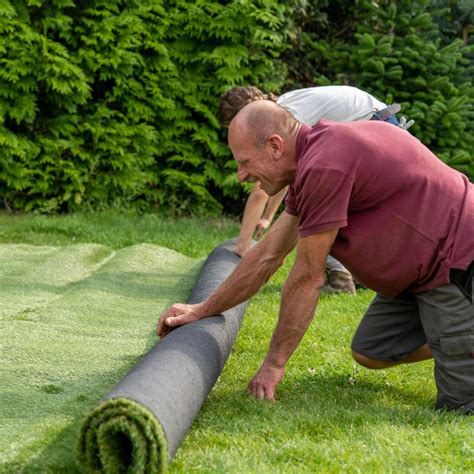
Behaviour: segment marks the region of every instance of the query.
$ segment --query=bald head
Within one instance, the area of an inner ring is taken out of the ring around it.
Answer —
[[[250,180],[259,181],[262,189],[271,196],[275,194],[293,181],[296,169],[296,143],[299,130],[301,125],[291,113],[269,100],[258,100],[245,106],[233,119],[229,127],[228,142],[238,166],[238,177],[241,182]]]
[[[270,135],[276,134],[282,137],[285,141],[296,135],[300,124],[292,114],[272,101],[268,100],[259,100],[250,103],[241,109],[229,125],[229,140],[232,135],[238,135],[247,142],[252,142],[254,146],[259,147],[263,146]]]

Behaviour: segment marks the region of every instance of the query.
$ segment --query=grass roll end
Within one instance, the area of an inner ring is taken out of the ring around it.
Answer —
[[[117,473],[165,473],[168,465],[168,444],[162,428],[155,416],[144,406],[132,400],[126,398],[108,399],[94,408],[84,421],[81,427],[77,452],[79,463],[90,472]]]

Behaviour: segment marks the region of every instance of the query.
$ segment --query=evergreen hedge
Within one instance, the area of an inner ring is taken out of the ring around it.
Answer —
[[[416,121],[410,131],[447,163],[474,179],[474,88],[472,82],[474,75],[474,66],[469,59],[469,53],[473,51],[473,47],[454,37],[441,36],[437,20],[441,21],[451,10],[450,6],[442,8],[441,1],[436,9],[430,0],[400,0],[396,2],[389,0],[347,2],[340,0],[325,0],[314,4],[309,2],[304,16],[300,17],[300,33],[291,54],[286,57],[291,71],[285,87],[337,84],[353,85],[369,92],[388,103],[397,102],[402,103],[402,113]]]
[[[388,102],[401,101],[405,115],[417,120],[412,132],[450,164],[474,178],[472,106],[474,102],[472,48],[454,37],[469,34],[471,17],[465,1],[320,0],[314,3],[303,0],[231,0],[227,1],[193,0],[6,0],[0,3],[0,206],[20,210],[49,212],[112,207],[144,210],[165,209],[175,213],[216,213],[223,210],[240,211],[244,193],[234,174],[235,166],[215,116],[218,96],[233,85],[250,84],[276,92],[299,87],[334,83],[355,85]],[[464,13],[455,28],[444,20],[454,15],[453,3]]]
[[[277,59],[286,42],[288,27],[286,17],[292,2],[235,0],[230,2],[171,0],[17,0],[1,2],[0,10],[0,194],[6,207],[25,210],[65,211],[87,206],[150,209],[164,206],[176,212],[216,212],[222,208],[216,196],[240,194],[241,190],[232,172],[233,164],[215,116],[218,96],[234,83],[254,83],[275,89],[284,78],[284,69]]]

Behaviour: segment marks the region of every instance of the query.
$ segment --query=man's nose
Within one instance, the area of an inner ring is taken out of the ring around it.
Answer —
[[[238,178],[240,182],[244,182],[249,178],[249,174],[246,172],[239,166],[237,172]]]

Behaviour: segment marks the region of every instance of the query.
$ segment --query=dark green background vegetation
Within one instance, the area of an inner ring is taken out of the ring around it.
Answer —
[[[411,131],[449,164],[474,178],[472,106],[474,102],[472,47],[473,1],[377,1],[233,0],[229,1],[189,0],[15,0],[0,3],[0,205],[8,209],[47,212],[112,208],[145,211],[163,210],[173,214],[239,212],[246,192],[236,181],[234,164],[215,116],[218,96],[233,85],[252,84],[277,93],[297,87],[331,84],[347,84],[363,88],[386,102],[402,102],[404,115],[417,120]]]

